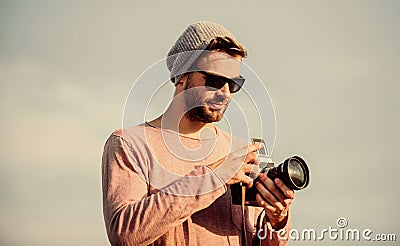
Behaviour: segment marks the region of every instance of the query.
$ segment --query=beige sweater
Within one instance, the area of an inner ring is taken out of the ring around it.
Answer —
[[[221,181],[234,173],[234,169],[223,172],[217,174],[206,166],[220,159],[243,143],[239,141],[232,141],[231,136],[217,128],[217,134],[200,139],[196,139],[182,136],[176,133],[147,126],[142,125],[127,129],[115,131],[108,139],[104,148],[102,168],[103,210],[108,237],[112,245],[241,245],[241,232],[242,224],[241,209],[239,205],[232,205],[230,189]],[[254,223],[261,208],[246,207],[245,211],[248,246],[255,235]],[[279,241],[274,232],[272,241],[268,238],[261,243],[267,245],[284,245],[287,241]],[[290,218],[285,230],[289,230]]]

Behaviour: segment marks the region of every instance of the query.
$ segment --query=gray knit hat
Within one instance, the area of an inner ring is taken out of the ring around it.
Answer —
[[[219,37],[229,37],[235,40],[238,40],[228,30],[221,25],[213,22],[207,21],[201,21],[192,24],[184,31],[172,47],[168,53],[168,56],[166,60],[167,66],[171,73],[170,76],[171,80],[176,84],[184,73],[189,71],[194,62],[198,59],[201,54],[201,50],[204,50],[214,38]]]

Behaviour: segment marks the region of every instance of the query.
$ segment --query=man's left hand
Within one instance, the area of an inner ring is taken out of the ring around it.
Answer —
[[[272,228],[276,229],[280,229],[285,226],[287,221],[289,208],[293,200],[295,195],[294,191],[290,189],[285,185],[283,181],[278,178],[272,180],[264,174],[260,174],[259,181],[254,184],[259,193],[256,195],[256,199],[259,205],[264,208],[267,216],[271,224]]]

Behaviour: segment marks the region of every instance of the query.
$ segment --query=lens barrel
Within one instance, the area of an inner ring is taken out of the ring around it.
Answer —
[[[307,165],[305,161],[301,157],[297,156],[293,156],[288,158],[282,163],[275,167],[267,169],[263,169],[261,172],[266,174],[270,179],[280,178],[285,184],[289,188],[293,190],[301,190],[307,187],[309,183],[309,170]]]
[[[307,187],[310,179],[310,175],[308,167],[305,161],[301,157],[297,156],[293,156],[288,158],[282,163],[275,167],[262,169],[260,172],[266,174],[269,178],[273,180],[277,178],[281,179],[285,184],[289,188],[293,190],[301,190]],[[246,189],[245,200],[246,198],[245,205],[254,206],[259,206],[256,200],[257,189],[253,186],[252,188]],[[241,194],[242,190],[240,184],[236,184],[230,186],[232,197],[232,203],[239,205],[241,204]],[[254,183],[259,182],[258,177],[254,181]]]

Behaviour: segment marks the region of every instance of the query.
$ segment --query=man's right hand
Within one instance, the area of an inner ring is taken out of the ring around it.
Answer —
[[[221,159],[216,162],[209,165],[208,166],[218,174],[224,181],[227,185],[231,185],[242,182],[244,184],[249,188],[253,185],[253,179],[246,175],[254,171],[259,163],[257,159],[257,152],[263,145],[259,143],[251,144],[233,152]]]

